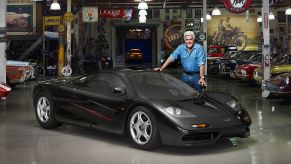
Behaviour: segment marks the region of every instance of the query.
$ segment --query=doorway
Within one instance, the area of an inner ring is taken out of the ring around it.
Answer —
[[[124,66],[126,67],[133,66],[152,67],[154,59],[158,58],[157,57],[156,47],[157,43],[157,31],[156,27],[143,27],[135,26],[137,27],[131,26],[133,27],[116,27],[116,39],[115,43],[116,47],[116,66]]]

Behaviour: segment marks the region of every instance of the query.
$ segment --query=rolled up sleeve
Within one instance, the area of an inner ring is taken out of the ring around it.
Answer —
[[[172,61],[175,61],[181,53],[181,45],[177,47],[170,56],[172,59]]]
[[[200,47],[198,51],[198,64],[199,66],[205,64],[206,62],[206,55],[203,47]]]

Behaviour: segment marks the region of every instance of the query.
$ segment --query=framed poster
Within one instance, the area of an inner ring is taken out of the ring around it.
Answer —
[[[192,18],[192,9],[190,8],[186,8],[186,18]]]
[[[286,18],[285,11],[278,11],[277,13],[277,17],[278,23],[280,23],[283,24],[281,23],[285,24],[286,22]]]
[[[201,10],[200,9],[196,9],[195,12],[195,18],[201,18],[202,17],[201,12]]]
[[[31,32],[33,29],[33,5],[7,5],[7,6],[6,20],[7,32]]]

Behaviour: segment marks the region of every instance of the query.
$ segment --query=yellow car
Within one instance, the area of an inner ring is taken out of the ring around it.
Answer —
[[[278,57],[274,59],[272,63],[274,63],[275,64],[271,65],[271,77],[273,77],[283,73],[291,72],[291,54],[283,54],[285,55],[278,56]],[[256,84],[261,85],[262,83],[262,81],[263,75],[261,66],[260,66],[256,68],[253,73],[254,81],[255,79]],[[280,59],[282,60],[279,60]]]

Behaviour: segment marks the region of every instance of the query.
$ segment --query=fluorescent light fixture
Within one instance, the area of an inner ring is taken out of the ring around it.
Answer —
[[[147,15],[147,11],[143,9],[139,11],[139,15]]]
[[[269,20],[275,20],[275,17],[272,11],[270,11],[269,16]]]
[[[58,0],[54,0],[50,7],[50,10],[60,10],[60,8],[61,10],[60,5],[57,1]]]
[[[147,10],[148,8],[148,7],[147,3],[143,0],[141,0],[141,1],[138,5],[138,9],[141,10]]]
[[[289,7],[288,7],[285,12],[285,15],[291,15],[291,8]]]
[[[221,13],[218,7],[215,7],[212,12],[212,15],[221,15]]]
[[[262,16],[260,16],[257,18],[257,22],[262,22]]]

